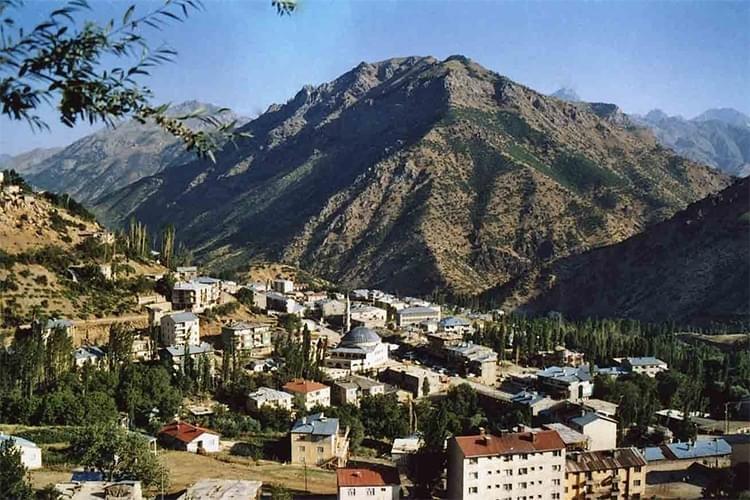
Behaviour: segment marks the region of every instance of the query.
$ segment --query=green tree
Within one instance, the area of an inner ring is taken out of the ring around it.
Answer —
[[[407,435],[409,431],[408,424],[408,410],[398,400],[395,394],[379,394],[372,396],[366,396],[361,399],[360,404],[360,410],[362,423],[366,434],[375,438],[380,439],[384,438],[390,440]]]
[[[33,498],[33,492],[31,486],[27,483],[25,478],[26,470],[21,461],[21,452],[15,445],[11,438],[0,442],[0,491],[4,498],[16,500],[24,500]]]
[[[430,389],[431,391],[429,379],[426,376],[424,379],[421,387],[422,395],[426,397],[430,394]]]

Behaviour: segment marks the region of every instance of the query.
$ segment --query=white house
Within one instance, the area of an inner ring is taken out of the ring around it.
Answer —
[[[391,468],[347,468],[336,469],[338,496],[338,500],[355,500],[359,499],[376,500],[396,500],[400,498],[400,480],[398,472]]]
[[[300,395],[303,400],[305,407],[309,409],[315,406],[320,406],[327,407],[331,405],[331,391],[329,386],[311,380],[297,379],[293,379],[282,387],[284,391],[292,395]]]
[[[184,311],[161,316],[160,325],[161,341],[163,345],[169,346],[200,345],[200,331],[199,318],[191,312]]]
[[[570,427],[585,435],[589,438],[589,451],[608,450],[616,448],[617,430],[617,421],[611,418],[592,412],[570,419],[569,423]]]
[[[256,411],[265,406],[281,408],[291,410],[293,401],[293,396],[289,393],[266,387],[261,387],[248,395],[247,407],[249,411]]]
[[[271,335],[271,329],[268,324],[260,323],[238,322],[232,322],[222,326],[221,332],[224,348],[233,351],[270,351],[272,348]]]
[[[207,429],[183,422],[175,421],[165,426],[159,431],[158,436],[164,443],[172,448],[194,453],[215,453],[220,451],[220,435]]]
[[[38,469],[42,467],[42,456],[41,449],[34,443],[28,440],[18,437],[7,435],[1,432],[0,433],[0,444],[10,441],[12,441],[14,448],[20,451],[22,464],[28,469]]]
[[[653,357],[630,357],[622,359],[621,363],[621,367],[627,371],[632,373],[643,374],[653,378],[660,372],[668,370],[668,364],[660,359]]]
[[[198,278],[204,280],[204,282],[196,280],[176,283],[173,288],[171,300],[174,309],[182,309],[199,313],[203,312],[208,309],[212,308],[220,303],[221,293],[221,281],[212,279],[207,283],[205,278]]]
[[[94,346],[82,346],[74,351],[74,364],[78,369],[86,365],[99,366],[104,360],[106,356],[101,348]]]
[[[271,289],[279,293],[286,294],[291,294],[294,290],[294,282],[290,280],[284,279],[274,279],[271,285]]]

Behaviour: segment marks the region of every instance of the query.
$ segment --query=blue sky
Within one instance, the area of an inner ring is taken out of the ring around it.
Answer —
[[[188,21],[149,35],[154,45],[166,42],[180,53],[176,62],[156,69],[148,83],[160,102],[178,102],[193,99],[225,105],[252,117],[273,103],[287,101],[303,85],[329,81],[362,61],[374,61],[396,56],[427,55],[443,58],[453,54],[463,54],[492,70],[546,93],[565,85],[574,88],[584,100],[614,102],[628,112],[643,113],[658,107],[669,113],[691,117],[710,107],[733,107],[750,114],[750,2],[708,1],[556,1],[370,0],[303,0],[299,10],[290,17],[276,17],[269,0],[205,0],[205,11],[194,13]],[[0,152],[13,154],[36,147],[64,145],[92,130],[87,126],[72,129],[56,124],[53,112],[42,113],[52,125],[52,133],[31,133],[25,123],[0,118]],[[120,17],[130,2],[107,0],[91,0],[94,18]],[[59,3],[42,0],[26,0],[20,22],[30,25]],[[137,13],[158,5],[155,0],[137,3]]]

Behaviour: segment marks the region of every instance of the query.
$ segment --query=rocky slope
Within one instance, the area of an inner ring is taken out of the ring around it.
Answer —
[[[747,256],[750,239],[750,179],[745,178],[720,192],[693,204],[670,219],[652,226],[642,233],[620,243],[562,259],[540,271],[529,273],[484,295],[485,302],[534,313],[539,313],[555,310],[572,317],[594,316],[635,318],[650,321],[692,321],[696,323],[715,321],[750,321],[750,261]]]
[[[632,126],[615,105],[572,103],[544,96],[457,55],[441,62],[431,57],[410,57],[360,65],[330,83],[303,89],[285,105],[275,105],[242,129],[253,137],[219,153],[216,164],[198,160],[141,180],[102,199],[94,208],[110,225],[123,225],[132,215],[156,230],[166,223],[175,223],[179,239],[196,249],[200,257],[219,266],[234,266],[254,257],[287,262],[349,285],[366,284],[407,292],[428,292],[439,286],[470,294],[509,280],[529,269],[583,250],[620,241],[728,184],[728,178],[712,169],[696,165],[661,147],[649,132]]]
[[[52,151],[45,157],[22,155],[13,159],[5,168],[13,168],[24,176],[27,181],[38,188],[59,193],[66,193],[87,204],[102,195],[123,187],[144,177],[155,174],[172,165],[189,161],[191,155],[185,151],[182,143],[152,123],[142,124],[134,120],[129,120],[113,128],[107,128],[87,136],[60,150]],[[215,113],[219,108],[213,105],[190,101],[175,106],[170,109],[170,114],[174,116],[186,114],[202,108],[208,113]],[[222,121],[233,121],[238,117],[229,111],[219,115]],[[204,125],[197,120],[189,120],[190,127],[199,129]]]

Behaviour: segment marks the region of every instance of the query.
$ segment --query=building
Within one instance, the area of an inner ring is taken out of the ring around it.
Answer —
[[[494,350],[488,347],[468,342],[464,342],[454,346],[449,346],[444,349],[445,357],[446,361],[451,365],[457,367],[461,372],[478,376],[485,384],[494,385],[497,380],[497,355]]]
[[[750,477],[750,434],[733,434],[722,436],[722,439],[730,445],[732,451],[731,456],[731,467],[738,467],[745,471],[745,477]]]
[[[178,282],[174,285],[172,295],[172,305],[174,310],[185,310],[200,313],[212,308],[220,303],[221,291],[220,282],[216,283],[201,282],[197,280],[182,282]]]
[[[266,387],[260,387],[259,389],[253,392],[248,395],[247,408],[250,411],[256,411],[265,406],[280,408],[292,411],[292,406],[293,398],[291,394]]]
[[[394,439],[391,451],[391,459],[399,469],[406,469],[409,465],[411,458],[423,445],[423,440],[418,436],[413,436],[411,437]]]
[[[360,399],[365,396],[372,396],[385,393],[385,384],[375,380],[359,376],[354,375],[335,381],[332,385],[332,399],[335,405],[352,404],[359,406]]]
[[[292,280],[282,279],[274,279],[270,286],[272,290],[282,294],[290,294],[294,292],[294,283]]]
[[[587,451],[589,447],[589,438],[585,435],[561,423],[550,423],[541,425],[543,429],[556,431],[566,446],[566,452]]]
[[[593,412],[589,412],[581,416],[573,418],[568,421],[569,426],[575,430],[582,433],[589,438],[589,451],[607,450],[616,448],[617,430],[617,421],[611,418]]]
[[[719,468],[731,466],[732,447],[722,438],[709,438],[688,442],[679,442],[643,449],[643,455],[648,464],[649,472],[656,471],[673,471],[684,470],[697,463],[709,468]]]
[[[127,480],[114,482],[100,481],[73,481],[55,484],[55,491],[59,494],[61,499],[68,500],[89,500],[94,499],[117,500],[143,500],[142,486],[140,481],[132,481]]]
[[[553,366],[540,371],[536,373],[539,384],[541,390],[553,397],[561,399],[566,399],[572,402],[576,402],[591,397],[593,392],[593,381],[587,367],[565,367]]]
[[[301,418],[295,422],[290,432],[291,462],[295,464],[302,464],[324,466],[342,467],[347,463],[349,441],[348,437],[349,429],[340,429],[338,418],[328,418],[322,412]]]
[[[353,326],[363,326],[369,328],[384,328],[387,323],[387,310],[373,306],[364,304],[357,304],[350,307],[350,321]]]
[[[344,316],[346,309],[346,305],[344,302],[334,299],[325,298],[314,302],[314,307],[321,318],[338,317]]]
[[[562,499],[564,495],[565,469],[565,445],[556,431],[533,431],[521,433],[509,433],[501,436],[485,434],[453,437],[448,442],[447,497],[453,499],[503,499],[507,498]]]
[[[653,357],[630,357],[622,359],[621,364],[622,368],[631,373],[642,374],[653,378],[660,372],[668,370],[668,364],[660,359]]]
[[[329,386],[313,381],[301,379],[294,379],[283,386],[283,390],[293,396],[299,395],[306,408],[312,408],[316,406],[328,407],[331,403],[331,391]]]
[[[162,359],[170,363],[174,370],[183,370],[186,356],[190,357],[195,364],[200,358],[209,364],[210,373],[213,374],[215,361],[214,358],[214,350],[212,346],[205,342],[203,342],[198,345],[169,346],[161,351]]]
[[[413,366],[404,368],[387,368],[381,373],[379,378],[385,382],[396,386],[404,390],[410,392],[416,398],[440,392],[442,388],[442,384],[439,373]]]
[[[19,451],[21,456],[21,463],[28,469],[38,469],[42,467],[42,453],[40,448],[34,443],[26,439],[5,434],[0,431],[0,444],[7,442],[13,442],[13,447]]]
[[[131,359],[136,362],[147,361],[153,359],[154,349],[152,339],[146,335],[134,335],[131,354]]]
[[[584,353],[570,350],[562,346],[556,346],[552,351],[538,351],[531,361],[536,366],[542,367],[553,366],[567,366],[578,367],[584,364],[585,360],[585,356]]]
[[[76,368],[80,368],[86,365],[99,366],[103,363],[106,358],[106,355],[103,350],[96,346],[82,346],[74,351],[74,364]]]
[[[207,453],[214,453],[220,451],[220,434],[188,423],[175,421],[161,428],[157,435],[164,445],[171,448],[189,452],[202,454]]]
[[[178,280],[183,281],[190,281],[195,280],[198,276],[198,268],[195,266],[178,266],[175,273]]]
[[[200,345],[200,325],[199,318],[191,312],[186,311],[162,315],[160,322],[160,340],[163,345],[167,346]]]
[[[464,318],[456,317],[447,317],[438,321],[438,331],[453,333],[457,333],[463,336],[472,333],[473,329],[470,322]]]
[[[431,320],[435,320],[439,321],[441,318],[441,311],[440,306],[433,306],[429,307],[423,306],[415,306],[401,309],[396,312],[396,318],[397,326],[402,327],[418,324],[424,321]]]
[[[400,479],[397,470],[383,467],[378,469],[372,468],[340,468],[336,470],[338,496],[338,500],[355,500],[359,499],[376,500],[398,500],[400,496]]]
[[[568,455],[566,462],[566,473],[565,498],[569,500],[586,500],[594,498],[620,499],[624,500],[641,498],[645,493],[647,462],[638,450],[634,448],[622,448],[616,449],[576,453]]]
[[[172,302],[162,302],[160,303],[156,303],[148,304],[144,306],[148,313],[148,323],[151,328],[159,328],[161,323],[161,318],[166,314],[172,312]]]
[[[221,332],[224,348],[230,351],[252,351],[255,353],[272,351],[271,328],[269,325],[261,323],[237,322],[232,322],[222,326]]]
[[[588,411],[595,412],[601,415],[612,418],[616,416],[618,407],[619,405],[611,402],[593,398],[590,398],[579,403],[579,404],[583,410]]]
[[[68,337],[72,338],[75,332],[75,326],[71,320],[64,318],[56,318],[54,319],[49,319],[41,329],[42,335],[42,339],[45,343],[53,331],[60,330],[65,332]]]
[[[278,292],[272,291],[265,294],[266,299],[267,309],[270,310],[286,313],[299,313],[300,308],[305,309],[293,299]]]
[[[536,417],[541,413],[551,408],[558,403],[544,394],[533,391],[520,391],[512,396],[510,400],[513,404],[526,408],[528,408],[529,413],[532,417]]]
[[[326,367],[345,369],[355,373],[379,367],[387,363],[389,358],[389,350],[388,345],[383,343],[379,335],[372,329],[360,326],[352,329],[343,337],[336,348],[330,350],[325,363]]]
[[[229,500],[233,499],[242,500],[258,500],[261,496],[261,490],[263,483],[259,481],[228,479],[201,479],[186,490],[177,500]]]

